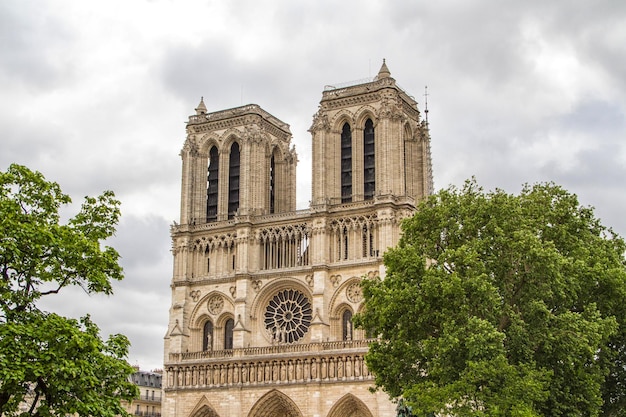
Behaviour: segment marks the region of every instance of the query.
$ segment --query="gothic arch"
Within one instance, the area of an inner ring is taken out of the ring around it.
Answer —
[[[213,348],[217,350],[221,350],[222,338],[217,332],[222,332],[224,324],[228,317],[233,318],[234,305],[229,297],[218,291],[211,291],[199,300],[191,312],[189,324],[190,336],[190,351],[201,351],[203,346],[204,336],[203,332],[205,323],[210,320],[213,325]],[[209,311],[208,301],[215,298],[217,302],[214,312]],[[219,308],[220,298],[223,306]]]
[[[199,300],[191,312],[190,317],[191,317],[190,324],[190,330],[201,329],[202,324],[209,318],[216,324],[217,323],[216,316],[223,315],[221,311],[234,312],[234,305],[230,299],[230,297],[223,293],[218,291],[211,291]],[[207,301],[215,296],[220,296],[223,301],[223,308],[215,314],[209,314]]]
[[[243,149],[241,135],[242,137],[242,132],[234,128],[230,128],[221,135],[222,141],[222,145],[220,149],[220,154],[229,155],[230,153],[231,147],[234,142],[238,143],[241,149]]]
[[[194,409],[190,414],[190,417],[220,417],[219,415],[211,405],[206,396],[203,396]]]
[[[229,311],[224,313],[216,320],[215,321],[216,325],[222,330],[226,322],[231,318],[234,322],[234,317],[233,313]]]
[[[351,394],[347,394],[336,402],[326,417],[373,417],[373,415],[366,405],[358,398]]]
[[[270,391],[258,400],[249,413],[247,417],[273,417],[277,416],[290,417],[302,417],[302,414],[297,405],[288,396],[281,392],[275,389]]]
[[[331,132],[341,133],[342,128],[344,123],[348,123],[353,131],[355,125],[354,120],[354,114],[346,109],[342,109],[334,115],[331,121]]]
[[[356,112],[354,116],[355,124],[356,128],[363,129],[364,124],[367,119],[371,119],[374,125],[375,129],[378,123],[378,119],[376,116],[376,111],[372,106],[367,105],[362,107]]]
[[[329,316],[330,322],[330,326],[331,340],[335,340],[339,341],[346,340],[355,340],[359,338],[354,333],[354,327],[352,324],[352,318],[354,315],[355,310],[351,305],[346,302],[341,302],[333,311],[332,309]],[[344,316],[347,312],[349,316],[350,326],[350,330],[347,332]]]
[[[354,284],[360,284],[362,278],[355,276],[353,276],[341,284],[337,289],[332,296],[329,304],[331,313],[333,317],[338,317],[340,313],[339,310],[342,304],[348,305],[352,308],[353,312],[358,310],[358,306],[362,305],[361,300],[355,302],[350,300],[346,294],[347,289]]]
[[[415,133],[415,128],[407,121],[403,126],[403,140],[406,141],[413,141],[417,140]]]
[[[208,133],[201,137],[198,142],[199,144],[199,150],[202,156],[208,156],[209,151],[213,145],[218,149],[218,152],[221,152],[221,146],[220,144],[221,140],[219,136],[212,132],[213,133]]]
[[[277,160],[283,161],[285,158],[285,149],[278,143],[272,143],[274,144],[269,144],[267,150],[267,156],[270,157],[274,155],[279,159]]]
[[[263,317],[263,311],[259,310],[265,307],[265,306],[274,295],[281,290],[286,289],[293,289],[301,292],[312,301],[312,295],[307,285],[296,278],[285,278],[283,279],[279,279],[263,287],[257,296],[252,302],[250,311],[254,318]]]
[[[251,312],[258,334],[265,336],[268,341],[282,343],[307,343],[310,339],[310,323],[315,315],[313,308],[313,298],[309,288],[299,280],[288,278],[269,284],[263,288],[251,305]],[[272,329],[266,320],[272,320],[272,316],[287,327],[287,331],[281,327]],[[282,320],[285,314],[289,314],[291,318],[286,320],[292,324],[285,324]],[[289,309],[292,313],[284,313]],[[302,299],[300,294],[307,299]],[[278,295],[284,291],[283,295]],[[268,307],[271,303],[272,308]]]

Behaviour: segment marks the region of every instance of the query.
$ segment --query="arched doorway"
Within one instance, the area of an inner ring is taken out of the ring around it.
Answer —
[[[249,413],[248,417],[302,417],[302,415],[296,404],[291,399],[281,392],[273,389],[258,400]]]
[[[338,400],[329,412],[328,417],[373,417],[373,415],[365,404],[358,398],[351,394],[346,394],[345,396]]]
[[[193,416],[191,417],[219,417],[219,415],[210,406],[204,405],[191,415]]]

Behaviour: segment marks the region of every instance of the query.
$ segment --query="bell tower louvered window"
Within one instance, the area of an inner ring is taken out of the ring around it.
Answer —
[[[210,150],[209,157],[208,175],[207,182],[208,180],[207,189],[207,207],[206,222],[213,222],[217,220],[218,196],[219,165],[219,154],[217,149],[214,145]]]
[[[366,119],[363,139],[364,159],[363,163],[364,169],[364,199],[369,200],[373,198],[375,191],[375,140],[373,123],[371,119]]]
[[[276,179],[275,156],[276,155],[272,154],[270,164],[270,175],[269,184],[270,188],[269,193],[269,213],[275,213],[275,195]]]
[[[350,125],[346,122],[343,126],[341,136],[341,203],[352,202],[352,137]]]
[[[238,143],[234,142],[232,145],[230,150],[229,165],[229,178],[228,211],[228,219],[232,219],[239,208],[240,172],[240,149]]]

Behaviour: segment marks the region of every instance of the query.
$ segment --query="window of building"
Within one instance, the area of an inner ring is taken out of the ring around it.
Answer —
[[[363,138],[364,158],[363,164],[364,168],[364,199],[369,200],[373,198],[375,191],[375,146],[374,127],[371,119],[367,119],[365,123],[364,134]]]
[[[239,208],[240,188],[240,148],[237,142],[232,144],[230,151],[229,164],[229,185],[228,208],[228,218],[232,219]]]
[[[350,125],[348,123],[344,123],[341,135],[341,199],[342,203],[348,202],[352,202],[352,137]]]
[[[219,165],[219,154],[217,149],[214,145],[209,152],[208,182],[207,187],[207,222],[213,222],[217,220],[218,196]]]
[[[289,344],[296,342],[304,337],[309,328],[312,318],[312,308],[309,300],[302,292],[292,289],[284,289],[276,294],[269,302],[266,308],[264,318],[265,326],[271,337],[273,343]]]
[[[233,338],[234,320],[231,318],[226,321],[224,331],[224,349],[233,349]]]

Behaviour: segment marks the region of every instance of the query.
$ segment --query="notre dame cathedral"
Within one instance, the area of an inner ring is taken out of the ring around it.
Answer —
[[[364,308],[360,284],[363,277],[384,276],[383,252],[398,242],[401,220],[413,214],[419,201],[433,192],[429,130],[415,100],[398,86],[384,63],[374,79],[340,86],[326,86],[312,124],[312,197],[309,209],[296,210],[296,155],[289,126],[255,104],[210,113],[202,100],[186,126],[187,137],[182,150],[182,182],[180,222],[171,227],[173,259],[172,300],[165,342],[162,413],[167,417],[394,417],[396,406],[383,391],[370,392],[374,380],[363,357],[369,348],[367,335],[352,326],[352,316]]]

